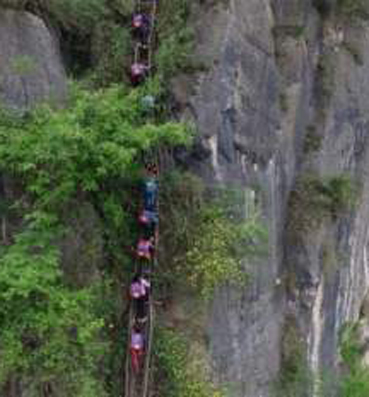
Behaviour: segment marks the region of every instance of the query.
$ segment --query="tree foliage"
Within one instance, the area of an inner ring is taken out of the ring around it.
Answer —
[[[61,255],[59,242],[67,230],[63,222],[65,213],[71,205],[79,200],[91,202],[103,218],[109,237],[109,248],[121,249],[120,233],[127,228],[127,210],[123,208],[124,189],[135,176],[143,155],[148,150],[154,151],[161,145],[181,145],[189,143],[190,137],[185,126],[171,122],[161,124],[147,123],[140,101],[147,88],[126,92],[116,86],[106,90],[92,92],[76,91],[70,108],[56,112],[44,107],[19,120],[3,113],[0,118],[0,172],[8,174],[22,182],[22,194],[14,205],[22,217],[22,227],[9,246],[2,247],[0,251],[0,298],[2,302],[0,310],[0,384],[4,383],[11,374],[30,378],[30,387],[36,390],[44,383],[62,383],[65,396],[104,396],[104,391],[98,381],[97,366],[107,348],[102,333],[107,314],[99,310],[103,285],[101,280],[95,285],[77,289],[67,284],[61,269]]]
[[[98,337],[105,320],[96,312],[98,294],[90,288],[75,291],[67,287],[63,281],[59,263],[60,254],[53,241],[56,231],[48,221],[47,226],[39,220],[30,221],[24,231],[18,235],[12,245],[3,250],[0,260],[0,298],[2,302],[0,310],[0,337],[2,342],[0,348],[0,384],[4,383],[11,374],[31,377],[30,388],[36,388],[45,383],[52,383],[57,379],[65,384],[67,394],[82,396],[104,396],[103,392],[96,382],[95,369],[96,360],[104,353],[106,346]],[[88,384],[96,384],[90,395],[82,392]]]
[[[201,3],[199,0],[162,0],[160,4],[160,16],[157,27],[159,44],[155,56],[155,63],[158,68],[158,74],[165,80],[180,72],[185,72],[189,73],[206,69],[205,60],[198,56],[193,56],[195,45],[195,32],[191,21],[193,17],[196,4]]]
[[[72,106],[73,111],[69,109],[55,113],[47,108],[40,109],[23,121],[7,120],[0,125],[0,166],[7,171],[23,177],[27,185],[27,190],[37,201],[38,205],[44,208],[61,204],[77,191],[88,192],[98,192],[107,179],[121,178],[137,169],[137,160],[142,153],[160,145],[179,145],[189,143],[188,136],[183,126],[170,122],[159,125],[144,122],[139,92],[124,93],[119,87],[103,91],[79,93]]]
[[[341,332],[341,341],[340,351],[343,362],[345,365],[345,372],[341,379],[340,385],[340,396],[345,397],[364,397],[369,395],[369,371],[367,367],[362,364],[362,350],[359,342],[358,329],[358,324],[348,323],[343,328]]]
[[[367,0],[338,0],[337,3],[337,7],[339,12],[344,15],[351,18],[357,18],[368,19],[369,17],[369,4]]]
[[[164,248],[160,262],[167,266],[161,269],[161,273],[170,278],[172,284],[176,280],[184,280],[204,298],[210,298],[217,287],[227,282],[238,286],[244,284],[247,279],[247,272],[243,263],[252,258],[264,253],[267,239],[267,232],[257,211],[246,219],[243,210],[244,198],[242,189],[228,187],[217,189],[206,189],[204,183],[197,177],[189,173],[174,173],[166,176],[161,190],[162,194],[161,200],[167,204],[162,210],[162,229],[169,231],[162,235],[162,244]]]

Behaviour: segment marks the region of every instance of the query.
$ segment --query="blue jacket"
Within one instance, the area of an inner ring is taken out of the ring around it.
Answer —
[[[145,181],[143,194],[144,200],[144,209],[148,211],[155,211],[157,206],[158,188],[158,182],[153,178],[151,178]]]

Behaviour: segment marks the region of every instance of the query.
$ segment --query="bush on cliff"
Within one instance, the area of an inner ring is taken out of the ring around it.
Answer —
[[[362,354],[363,352],[359,342],[358,328],[358,324],[350,323],[344,325],[343,329],[341,330],[340,341],[341,342],[340,349],[341,356],[344,364],[344,372],[339,385],[340,397],[367,397],[369,394],[369,370],[362,362]]]
[[[100,310],[104,285],[103,280],[96,280],[97,284],[78,288],[67,283],[62,271],[60,243],[69,226],[64,224],[65,214],[72,211],[76,202],[90,202],[100,215],[108,237],[105,255],[118,263],[127,235],[127,211],[124,207],[124,187],[136,175],[142,156],[148,151],[154,152],[161,145],[175,146],[189,143],[190,137],[185,126],[171,122],[159,124],[146,122],[140,102],[145,89],[126,92],[113,86],[111,89],[94,92],[77,92],[70,107],[57,113],[43,107],[19,120],[3,113],[0,118],[0,171],[19,181],[20,196],[14,204],[21,222],[18,232],[0,250],[0,298],[2,302],[0,310],[0,386],[13,374],[29,381],[29,388],[36,390],[49,385],[65,391],[67,396],[102,397],[104,393],[97,371],[98,365],[108,347],[104,340],[105,322],[112,313]]]
[[[156,367],[155,365],[156,378],[163,380],[155,388],[157,393],[162,397],[223,397],[223,393],[218,390],[208,381],[204,381],[206,371],[204,367],[193,369],[189,364],[189,348],[188,343],[185,337],[167,328],[157,328],[155,338],[156,342],[154,352]]]
[[[161,243],[164,249],[161,255],[161,275],[169,280],[172,287],[180,280],[184,281],[194,289],[202,298],[210,298],[217,287],[226,283],[230,283],[237,286],[244,285],[247,280],[247,272],[244,265],[250,258],[264,254],[267,240],[267,231],[257,210],[249,217],[245,218],[244,210],[245,206],[243,188],[232,188],[228,186],[217,190],[206,187],[199,178],[189,173],[172,173],[166,176],[161,191],[161,202],[165,202],[166,206],[162,210],[162,229],[169,231],[162,236]],[[240,213],[235,215],[234,210],[239,207]]]

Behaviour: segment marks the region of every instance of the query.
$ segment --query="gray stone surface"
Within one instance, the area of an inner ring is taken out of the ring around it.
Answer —
[[[230,397],[267,397],[273,395],[272,386],[280,371],[281,334],[286,315],[295,317],[306,346],[306,360],[314,373],[339,370],[338,337],[342,325],[348,321],[357,321],[369,284],[369,266],[367,255],[369,236],[368,136],[369,92],[369,47],[366,38],[369,32],[368,25],[331,17],[323,21],[311,1],[285,0],[232,0],[198,13],[200,22],[197,26],[198,55],[209,61],[209,71],[196,76],[190,89],[188,77],[174,82],[173,89],[184,117],[193,119],[198,127],[200,137],[196,154],[192,159],[193,165],[208,181],[221,183],[236,182],[242,187],[257,185],[270,236],[269,257],[262,263],[247,266],[252,279],[244,291],[233,291],[225,287],[215,295],[207,330],[215,380],[227,386]],[[290,215],[288,201],[296,179],[308,172],[314,172],[324,178],[345,173],[358,181],[362,187],[355,210],[342,214],[336,219],[324,219],[320,227],[298,235],[285,234]],[[322,139],[321,147],[313,153],[306,153],[304,146],[305,135],[311,126]],[[326,396],[337,396],[335,388],[330,388]],[[312,397],[317,389],[313,386],[308,392]],[[334,7],[335,1],[327,1],[326,5]]]
[[[57,104],[64,101],[66,97],[66,76],[61,60],[57,42],[42,20],[29,13],[2,9],[0,13],[0,101],[7,107],[18,110],[25,110],[39,103],[45,102]]]

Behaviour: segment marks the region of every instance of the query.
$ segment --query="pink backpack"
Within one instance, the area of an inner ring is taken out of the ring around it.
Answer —
[[[142,292],[143,292],[142,284],[139,282],[133,282],[131,285],[130,293],[132,298],[137,299],[138,299],[143,296]]]
[[[138,254],[141,255],[150,255],[151,242],[148,240],[141,239],[138,243]]]
[[[131,336],[131,348],[138,350],[141,350],[143,347],[144,341],[143,343],[143,338],[142,334],[134,332],[133,332]]]
[[[142,26],[143,22],[143,18],[141,14],[138,14],[134,16],[132,22],[133,27],[138,28]]]

